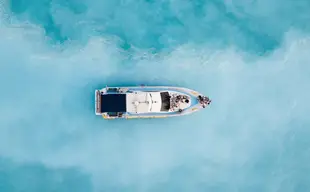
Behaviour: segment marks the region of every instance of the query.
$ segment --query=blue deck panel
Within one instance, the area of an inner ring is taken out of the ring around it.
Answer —
[[[126,112],[126,95],[124,94],[104,94],[106,95],[101,95],[101,112]]]

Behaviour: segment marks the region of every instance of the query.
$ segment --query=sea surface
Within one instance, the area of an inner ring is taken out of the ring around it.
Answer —
[[[310,0],[304,0],[26,0],[0,0],[0,192],[181,192],[310,192]],[[166,119],[106,121],[94,114],[94,90],[106,86],[137,85],[141,84],[181,86],[191,88],[203,93],[212,99],[212,105],[204,110],[188,116]]]

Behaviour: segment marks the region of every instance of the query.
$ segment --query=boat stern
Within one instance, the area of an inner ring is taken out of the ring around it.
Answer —
[[[101,94],[100,90],[96,90],[95,93],[95,114],[98,115],[102,115],[101,110]]]

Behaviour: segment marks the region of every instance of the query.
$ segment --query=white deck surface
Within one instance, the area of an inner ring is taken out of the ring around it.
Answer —
[[[145,113],[156,112],[160,112],[161,108],[161,99],[160,92],[137,92],[133,93],[127,93],[126,96],[126,101],[127,99],[126,105],[127,111],[133,113]]]

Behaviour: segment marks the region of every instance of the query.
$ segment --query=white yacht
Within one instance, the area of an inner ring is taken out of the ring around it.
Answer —
[[[126,119],[139,118],[162,118],[186,115],[197,111],[210,105],[211,101],[209,98],[191,89],[181,87],[161,86],[145,86],[122,87],[106,87],[99,90],[95,90],[95,114],[101,116],[105,119],[115,119],[122,118]]]

